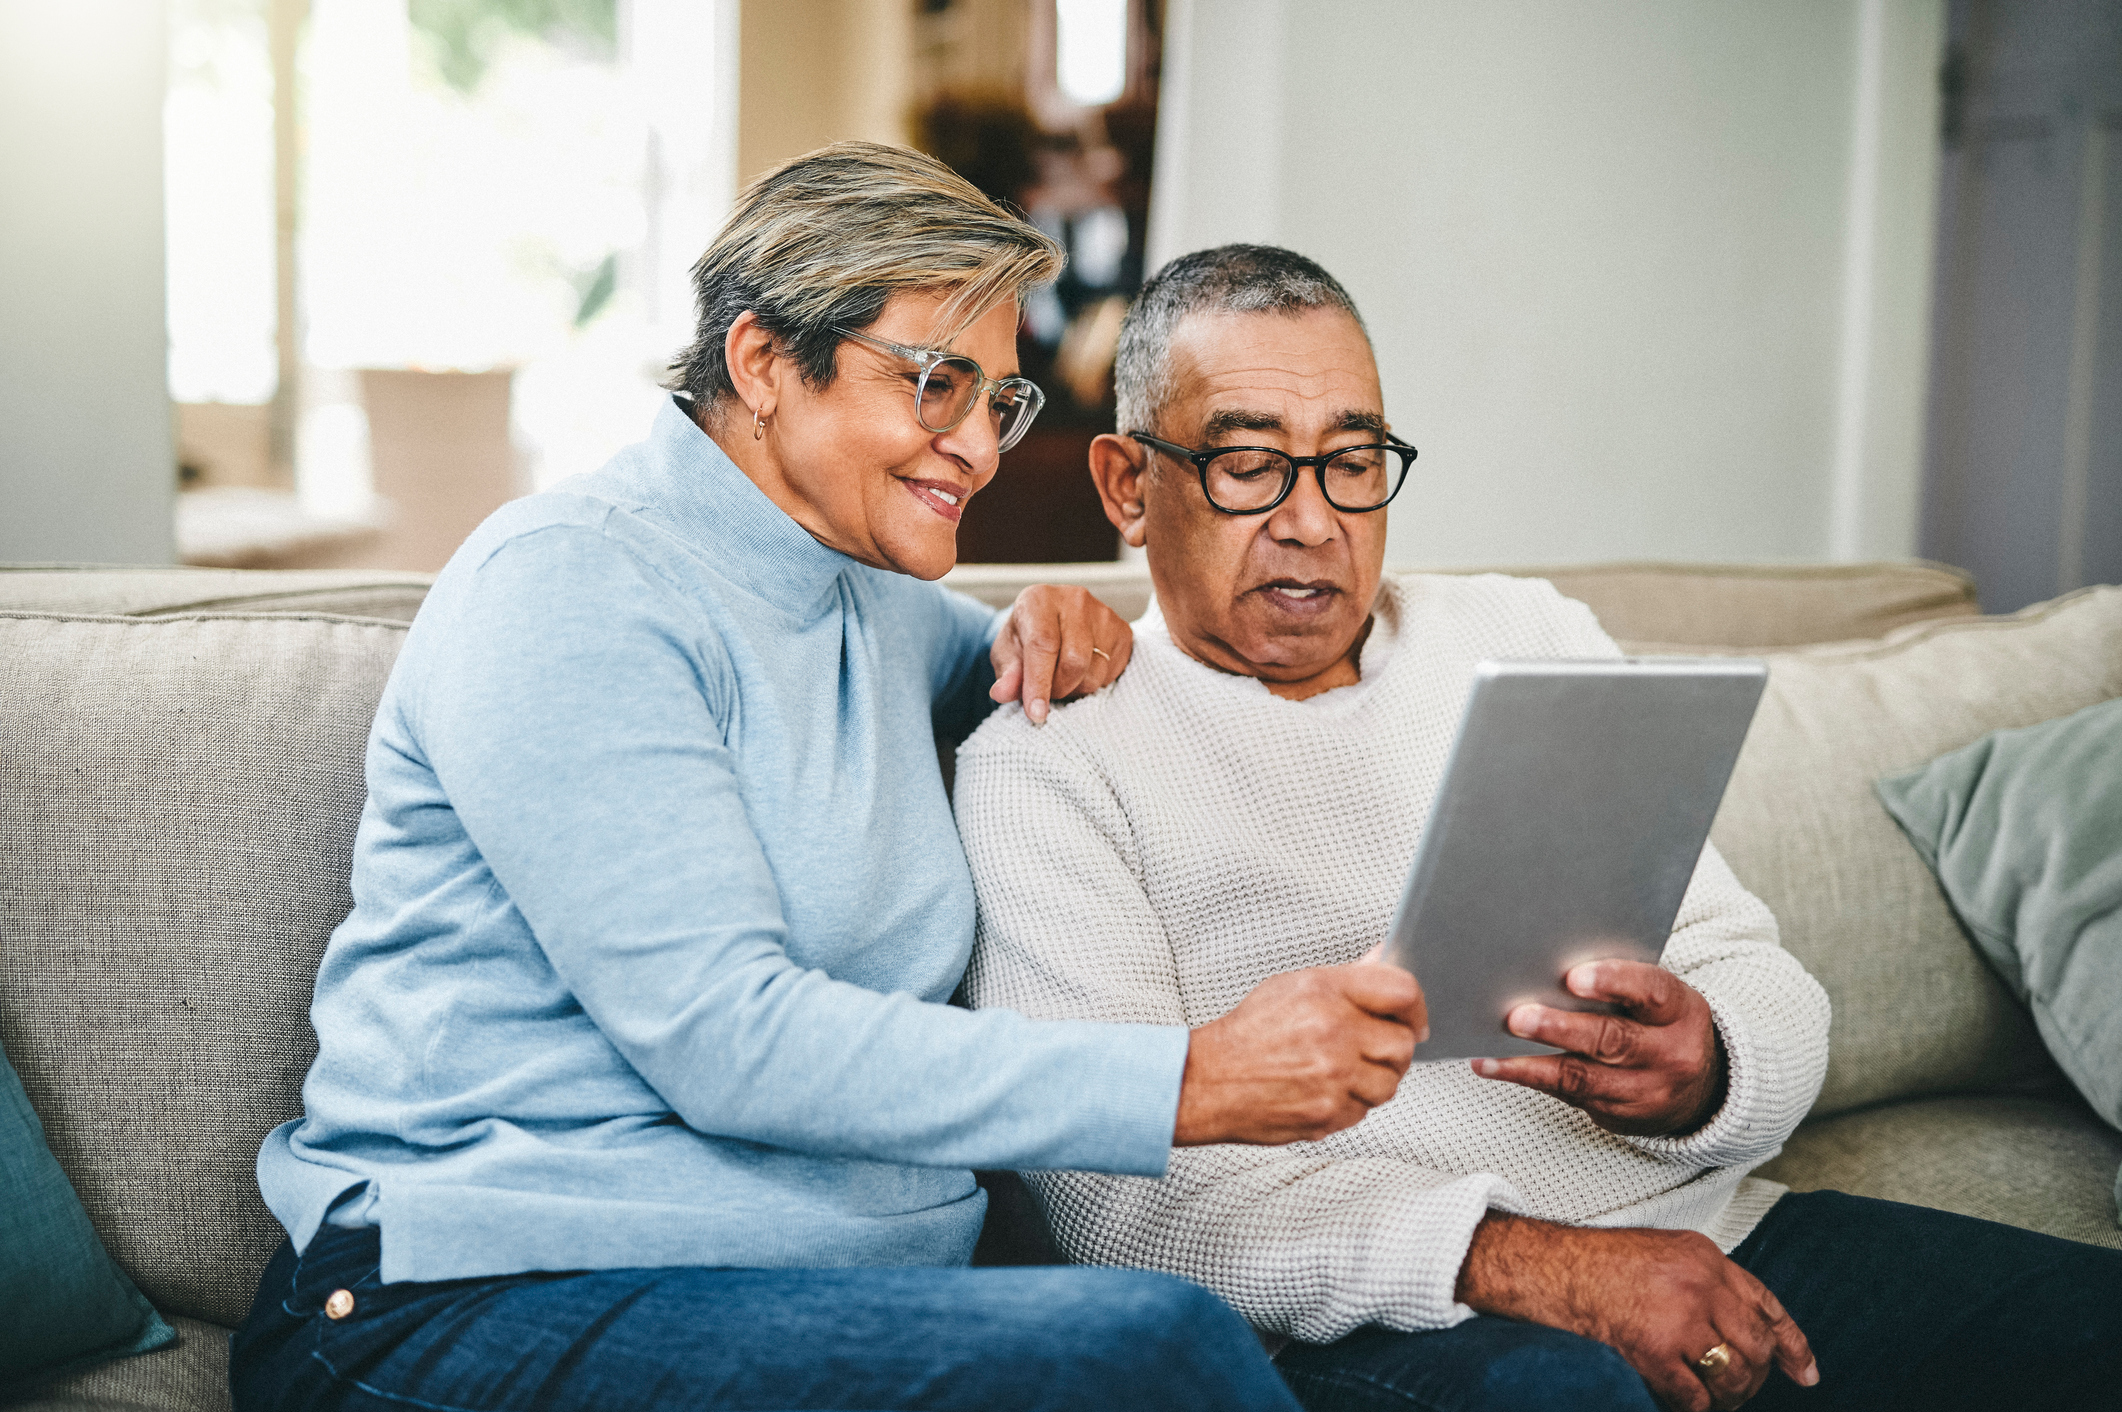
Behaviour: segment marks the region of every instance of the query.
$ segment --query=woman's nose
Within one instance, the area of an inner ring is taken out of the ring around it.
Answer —
[[[1000,446],[995,419],[982,407],[976,407],[958,426],[937,436],[932,443],[939,451],[960,461],[972,473],[983,478],[991,476],[999,466]]]

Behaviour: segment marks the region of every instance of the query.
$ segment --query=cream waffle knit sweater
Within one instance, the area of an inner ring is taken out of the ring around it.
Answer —
[[[1118,684],[1032,728],[1015,706],[996,712],[959,752],[955,807],[979,895],[978,939],[964,985],[972,1003],[1044,1017],[1199,1026],[1225,1013],[1269,974],[1359,958],[1385,934],[1478,662],[1485,658],[1586,658],[1618,655],[1589,610],[1539,581],[1492,576],[1388,578],[1381,589],[1357,684],[1296,703],[1195,661],[1173,645],[1154,606],[1138,625],[1133,663]],[[1453,1294],[1474,1227],[1489,1208],[1574,1224],[1695,1229],[1731,1250],[1784,1190],[1745,1174],[1775,1154],[1815,1097],[1826,1067],[1829,1006],[1823,990],[1778,943],[1775,919],[1708,848],[1676,919],[1663,962],[1708,998],[1729,1059],[1728,1100],[1705,1128],[1670,1140],[1617,1137],[1559,1101],[1518,1086],[1477,1078],[1462,1061],[1415,1063],[1392,1100],[1329,1139],[1277,1147],[1226,1145],[1175,1150],[1163,1179],[1060,1172],[1031,1175],[1061,1249],[1071,1260],[1167,1270],[1209,1286],[1261,1329],[1323,1343],[1371,1322],[1409,1331],[1449,1326],[1473,1314]]]

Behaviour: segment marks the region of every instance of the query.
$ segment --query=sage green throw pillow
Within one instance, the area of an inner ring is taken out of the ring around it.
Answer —
[[[2122,1129],[2122,698],[2038,725],[1996,732],[1911,772],[1880,780],[1877,792],[1938,879],[1959,919],[1996,972],[2030,1011],[2051,1054],[2102,1118]]]
[[[11,1064],[0,1052],[0,1198],[0,1394],[29,1381],[124,1356],[146,1352],[174,1341],[177,1335],[107,1255],[66,1176],[46,1146],[43,1129]]]

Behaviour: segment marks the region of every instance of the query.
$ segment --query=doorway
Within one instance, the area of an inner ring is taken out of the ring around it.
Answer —
[[[1923,553],[1972,572],[1986,612],[2009,612],[2087,584],[2122,582],[2122,7],[2111,0],[1951,0],[1949,14],[1922,538]]]

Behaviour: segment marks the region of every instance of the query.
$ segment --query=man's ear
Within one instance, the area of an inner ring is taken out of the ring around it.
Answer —
[[[1146,538],[1145,482],[1148,470],[1149,449],[1136,441],[1111,434],[1096,436],[1089,449],[1089,470],[1100,496],[1104,511],[1129,546],[1141,549]]]
[[[753,312],[748,310],[737,316],[725,337],[725,362],[736,397],[743,408],[745,421],[771,419],[780,399],[780,379],[787,367],[777,348],[773,335],[761,325]]]

